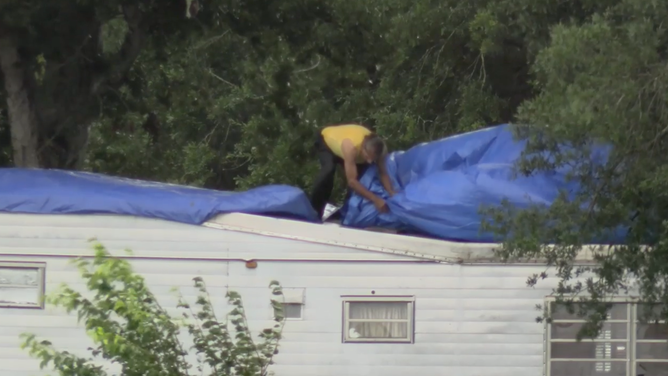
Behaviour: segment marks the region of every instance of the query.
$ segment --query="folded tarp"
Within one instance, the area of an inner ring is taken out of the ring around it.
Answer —
[[[518,208],[525,208],[532,204],[550,205],[557,197],[561,189],[575,194],[579,186],[574,182],[567,182],[566,169],[513,178],[514,163],[524,150],[525,142],[514,140],[510,126],[506,124],[418,145],[408,150],[391,153],[387,160],[388,175],[399,193],[389,199],[378,178],[376,169],[372,166],[360,179],[360,183],[385,199],[391,212],[381,215],[370,202],[355,194],[349,199],[342,211],[344,225],[355,227],[384,227],[425,234],[444,239],[469,242],[492,242],[496,240],[491,233],[481,231],[482,218],[479,211],[482,205],[498,205],[505,199]],[[607,152],[602,149],[597,155],[605,157]]]
[[[265,186],[242,192],[228,192],[114,177],[91,173],[56,170],[5,168],[0,170],[0,212],[44,214],[113,214],[155,218],[191,224],[200,224],[219,214],[234,212],[277,216],[310,221],[319,221],[317,215],[303,191],[297,188],[283,185]]]

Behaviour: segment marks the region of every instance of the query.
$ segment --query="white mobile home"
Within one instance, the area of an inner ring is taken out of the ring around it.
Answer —
[[[242,214],[221,215],[200,226],[137,217],[100,215],[32,215],[3,213],[0,222],[0,376],[26,376],[39,374],[39,362],[19,348],[19,334],[29,331],[52,341],[58,348],[81,354],[90,345],[83,329],[77,327],[76,318],[39,304],[39,297],[63,283],[84,288],[76,270],[69,262],[74,257],[92,255],[87,239],[95,237],[115,255],[124,256],[123,249],[133,250],[130,260],[136,271],[143,275],[164,306],[177,305],[170,289],[177,285],[185,296],[193,297],[192,278],[201,275],[222,307],[227,288],[241,293],[253,328],[265,328],[271,319],[269,281],[278,280],[284,288],[290,314],[273,370],[277,376],[403,376],[407,375],[432,376],[564,376],[587,375],[629,376],[668,376],[668,351],[655,350],[667,342],[659,335],[648,335],[646,328],[636,323],[636,305],[621,302],[613,311],[612,319],[597,342],[573,343],[579,324],[575,318],[557,315],[552,325],[536,323],[536,304],[544,304],[554,282],[548,279],[536,288],[526,287],[527,276],[546,269],[538,263],[501,264],[494,261],[491,245],[465,244],[376,232]],[[394,323],[384,331],[364,320],[390,320]]]

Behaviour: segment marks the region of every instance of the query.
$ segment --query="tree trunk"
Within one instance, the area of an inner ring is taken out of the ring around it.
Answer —
[[[99,116],[101,96],[110,90],[116,89],[126,81],[128,72],[142,50],[146,40],[148,27],[144,20],[144,16],[138,4],[126,4],[122,9],[129,31],[119,52],[115,56],[103,58],[100,52],[100,20],[89,15],[91,7],[72,8],[80,24],[71,30],[72,34],[55,35],[52,43],[61,43],[62,57],[49,62],[43,78],[44,83],[37,83],[30,69],[30,58],[20,54],[18,40],[0,23],[0,72],[4,77],[14,163],[18,167],[34,167],[68,169],[81,169],[85,159],[90,124]]]
[[[31,102],[26,77],[25,67],[21,60],[16,43],[10,36],[0,35],[0,69],[4,77],[5,88],[7,95],[7,106],[10,126],[14,166],[33,168],[40,167],[38,147],[38,121],[33,104]]]

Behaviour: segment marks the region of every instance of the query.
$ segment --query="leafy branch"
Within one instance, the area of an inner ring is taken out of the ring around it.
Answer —
[[[112,257],[102,245],[95,243],[95,256],[92,261],[79,258],[74,261],[91,294],[89,299],[65,284],[46,301],[69,312],[75,312],[96,346],[87,348],[92,357],[84,358],[55,348],[50,341],[40,340],[33,334],[22,334],[22,348],[28,350],[31,356],[41,360],[40,367],[52,369],[62,376],[103,376],[108,374],[104,367],[99,365],[99,361],[106,361],[119,368],[122,375],[190,376],[193,366],[188,362],[189,348],[198,355],[198,373],[213,376],[239,375],[244,376],[266,376],[273,357],[277,350],[284,322],[281,304],[272,298],[271,302],[275,310],[275,326],[261,332],[259,344],[255,342],[248,324],[240,294],[230,290],[226,296],[233,308],[222,322],[216,317],[211,298],[201,277],[194,278],[194,285],[199,291],[194,310],[180,295],[177,308],[185,309],[181,319],[172,317],[158,302],[147,286],[143,277],[134,273],[129,262],[120,258]],[[187,328],[192,344],[187,347],[179,336],[182,327]],[[278,282],[272,281],[270,287],[274,295],[282,295],[282,290]]]

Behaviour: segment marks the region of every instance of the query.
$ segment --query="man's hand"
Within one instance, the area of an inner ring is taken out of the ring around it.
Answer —
[[[357,170],[355,160],[357,154],[357,150],[349,139],[344,139],[341,148],[342,148],[344,163],[344,168],[347,182],[349,187],[354,191],[366,199],[372,202],[378,211],[385,214],[389,209],[385,201],[371,192],[358,181]],[[389,182],[386,173],[384,181]],[[393,188],[389,185],[390,190]]]
[[[379,212],[383,213],[387,213],[389,210],[389,209],[386,203],[383,199],[379,198],[377,198],[377,199],[373,201],[374,205]]]

